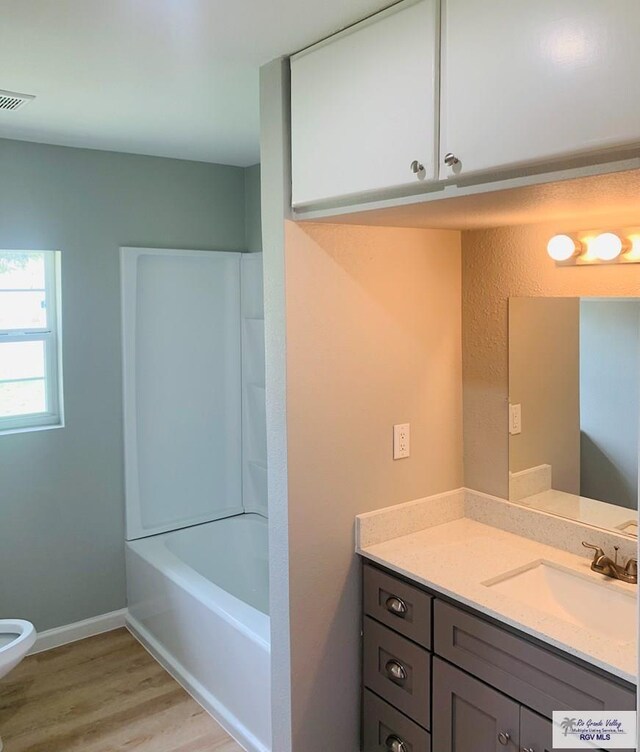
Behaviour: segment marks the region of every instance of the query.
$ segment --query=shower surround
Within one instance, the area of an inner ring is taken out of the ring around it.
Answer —
[[[264,331],[261,254],[122,248],[121,254],[127,539],[128,626],[170,672],[249,752],[267,752],[271,749],[270,644],[267,533]]]

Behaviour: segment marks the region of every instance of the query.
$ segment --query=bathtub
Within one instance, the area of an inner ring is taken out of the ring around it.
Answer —
[[[270,656],[270,623],[268,611],[267,521],[258,514],[244,514],[127,543],[128,626],[148,649],[236,740],[250,752],[267,752],[271,749]]]

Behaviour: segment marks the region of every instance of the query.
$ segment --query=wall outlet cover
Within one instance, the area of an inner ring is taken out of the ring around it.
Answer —
[[[393,440],[393,456],[394,460],[410,457],[410,424],[408,423],[394,425]]]
[[[519,435],[522,431],[522,425],[521,404],[509,404],[509,431],[510,435]]]

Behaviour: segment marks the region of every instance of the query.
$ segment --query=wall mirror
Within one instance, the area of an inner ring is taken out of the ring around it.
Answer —
[[[509,497],[513,501],[600,527],[634,536],[638,534],[638,439],[640,419],[640,298],[510,298],[509,303]]]

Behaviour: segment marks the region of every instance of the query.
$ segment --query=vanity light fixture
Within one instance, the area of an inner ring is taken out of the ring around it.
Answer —
[[[563,234],[559,234],[552,237],[547,244],[547,251],[549,256],[554,260],[558,262],[566,262],[577,254],[581,249],[581,243],[575,240],[568,235]]]
[[[608,231],[596,234],[589,234],[581,233],[581,237],[574,237],[564,234],[555,235],[548,241],[547,252],[551,259],[562,265],[592,265],[618,263],[640,263],[640,236],[631,236],[627,238],[613,232]]]

